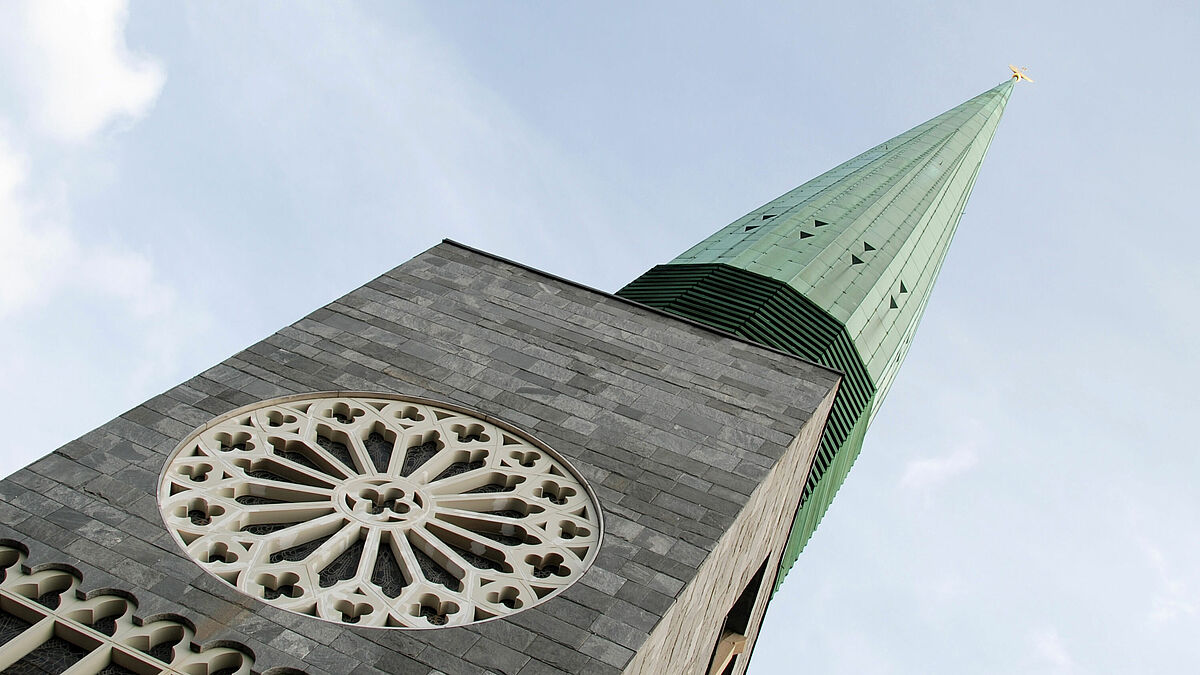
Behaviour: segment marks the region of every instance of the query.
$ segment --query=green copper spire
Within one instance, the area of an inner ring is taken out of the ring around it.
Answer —
[[[742,217],[664,265],[655,267],[617,293],[832,367],[846,373],[810,473],[778,578],[781,582],[819,522],[861,448],[863,434],[881,404],[914,335],[987,150],[1014,85],[1015,77],[852,159]]]

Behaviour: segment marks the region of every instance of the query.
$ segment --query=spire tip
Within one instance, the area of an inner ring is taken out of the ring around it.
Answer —
[[[1034,81],[1026,75],[1028,68],[1024,67],[1019,68],[1010,64],[1009,67],[1012,72],[1012,78],[1018,80],[1018,81],[1023,80],[1033,83]]]

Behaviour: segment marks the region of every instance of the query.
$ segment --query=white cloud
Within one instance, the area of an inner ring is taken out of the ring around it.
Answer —
[[[1057,629],[1051,628],[1044,628],[1031,633],[1030,640],[1035,657],[1040,663],[1050,667],[1053,672],[1070,672],[1074,666],[1074,661],[1062,641]]]
[[[919,459],[908,462],[899,483],[902,488],[920,491],[933,488],[968,471],[978,463],[978,454],[972,448],[960,448],[945,456]]]
[[[139,119],[156,100],[165,80],[164,69],[160,63],[148,57],[131,53],[125,45],[124,31],[128,11],[125,0],[90,0],[86,2],[71,2],[67,0],[38,0],[5,5],[0,12],[0,42],[4,44],[9,80],[17,84],[28,107],[27,114],[32,126],[41,133],[62,141],[83,142],[114,121]]]
[[[12,151],[0,134],[0,318],[47,296],[53,283],[52,277],[65,253],[75,247],[70,234],[62,228],[46,227],[37,231],[29,226],[31,207],[26,203],[25,194],[28,172],[28,163],[24,157]]]
[[[97,296],[116,300],[132,315],[142,317],[170,310],[173,300],[172,290],[155,281],[152,262],[144,256],[115,246],[82,244],[70,229],[54,221],[49,209],[39,208],[28,190],[28,160],[13,150],[4,136],[0,134],[0,318],[37,307],[67,287],[83,295]]]
[[[1194,616],[1197,612],[1196,600],[1189,595],[1186,582],[1181,576],[1173,572],[1165,554],[1158,546],[1142,538],[1140,543],[1143,551],[1156,573],[1159,583],[1159,589],[1151,601],[1150,622],[1157,627],[1185,616]]]
[[[169,369],[179,351],[181,338],[169,329],[187,330],[204,323],[205,316],[181,307],[174,290],[156,274],[152,258],[124,244],[97,236],[92,222],[71,216],[72,168],[104,161],[87,142],[115,124],[135,122],[150,109],[162,89],[165,71],[157,61],[131,54],[125,45],[126,3],[112,0],[73,3],[41,0],[0,4],[0,172],[0,318],[10,330],[0,337],[0,404],[12,409],[30,400],[58,395],[64,385],[86,388],[99,381],[110,391],[142,390]],[[108,401],[80,405],[78,417],[41,433],[52,448],[111,414]],[[45,450],[44,446],[13,440],[15,447],[0,447],[5,473]],[[133,360],[106,343],[119,334],[141,343],[123,351],[138,355]],[[129,362],[116,378],[100,366]],[[86,337],[81,349],[63,336]]]
[[[146,112],[158,96],[165,78],[161,64],[151,58],[131,54],[125,45],[126,3],[122,0],[71,2],[64,0],[39,0],[0,6],[0,60],[5,88],[11,88],[9,99],[26,105],[27,124],[17,125],[0,118],[0,318],[41,304],[66,287],[120,301],[128,310],[141,317],[170,307],[171,292],[153,281],[152,265],[145,257],[116,246],[83,243],[60,212],[69,211],[41,195],[46,185],[30,185],[31,163],[46,165],[50,157],[35,157],[33,163],[9,141],[13,130],[30,139],[42,134],[56,140],[82,143],[115,121],[137,119]],[[55,175],[53,164],[37,167],[45,174]],[[20,111],[8,110],[2,113],[16,116]]]
[[[87,241],[66,226],[58,200],[40,199],[30,183],[29,161],[0,135],[0,319],[8,329],[0,338],[0,408],[17,409],[30,401],[58,396],[65,386],[87,391],[100,385],[110,396],[79,402],[68,420],[39,431],[41,444],[17,438],[0,440],[1,476],[113,415],[115,401],[138,400],[162,385],[163,374],[173,372],[185,341],[209,328],[207,315],[177,301],[175,289],[161,280],[150,257],[115,243]]]

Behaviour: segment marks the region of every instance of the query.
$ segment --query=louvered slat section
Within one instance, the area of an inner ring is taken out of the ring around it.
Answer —
[[[863,362],[842,325],[786,283],[724,264],[672,264],[656,266],[619,291],[617,295],[672,313],[839,370],[846,374],[835,400],[814,461],[804,481],[804,492],[783,557],[776,583],[777,587],[812,535],[860,451],[875,388]]]

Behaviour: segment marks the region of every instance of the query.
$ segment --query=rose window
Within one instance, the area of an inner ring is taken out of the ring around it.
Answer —
[[[187,437],[169,460],[160,483],[159,502],[164,520],[189,555],[206,570],[245,593],[278,607],[332,621],[375,627],[429,628],[467,624],[517,612],[546,600],[579,579],[595,556],[600,536],[600,516],[591,489],[556,452],[504,424],[450,406],[383,395],[314,394],[272,400],[225,414]]]

